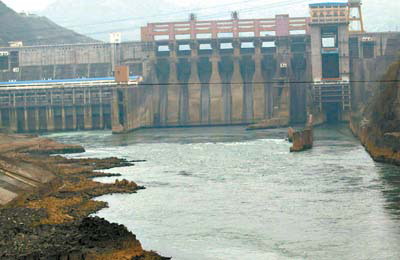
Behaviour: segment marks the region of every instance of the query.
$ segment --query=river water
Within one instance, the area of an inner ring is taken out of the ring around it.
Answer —
[[[126,225],[136,235],[146,249],[154,250],[165,256],[172,256],[175,260],[261,259],[400,259],[400,167],[385,165],[373,162],[363,148],[345,126],[332,126],[315,129],[315,149],[301,153],[289,153],[290,144],[285,141],[285,129],[248,131],[241,127],[191,128],[142,130],[124,135],[112,135],[107,131],[51,134],[47,136],[63,142],[82,144],[88,151],[72,157],[106,157],[115,156],[133,160],[147,160],[132,167],[111,169],[106,172],[123,174],[121,178],[129,179],[148,188],[132,195],[120,194],[102,196],[99,200],[107,201],[110,207],[96,214],[111,221]],[[112,182],[117,178],[98,178],[103,182]]]

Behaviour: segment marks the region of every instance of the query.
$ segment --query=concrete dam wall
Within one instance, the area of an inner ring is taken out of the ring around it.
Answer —
[[[145,80],[138,86],[113,85],[106,88],[99,86],[74,88],[38,89],[0,89],[0,127],[7,127],[18,132],[112,129],[116,132],[130,131],[142,127],[198,126],[248,124],[274,118],[286,120],[292,123],[305,123],[308,114],[313,113],[318,121],[337,120],[347,120],[351,111],[358,109],[359,105],[367,101],[388,65],[397,59],[400,48],[400,33],[365,33],[349,34],[346,16],[338,17],[335,26],[321,18],[290,18],[282,14],[274,19],[211,21],[192,21],[185,23],[150,24],[142,30],[143,42],[87,44],[0,48],[0,81],[12,81],[99,77],[113,76],[116,64],[129,66],[131,75],[141,75]],[[202,38],[205,31],[210,32],[208,37]]]
[[[296,122],[304,122],[306,117],[306,92],[308,85],[304,83],[290,84],[289,81],[309,82],[311,77],[310,68],[307,64],[309,57],[307,53],[307,36],[281,38],[274,47],[262,47],[262,39],[254,39],[256,47],[248,49],[240,48],[241,44],[239,41],[232,42],[232,49],[219,49],[222,43],[215,41],[207,43],[211,48],[205,51],[195,47],[206,43],[191,42],[192,50],[181,53],[178,48],[184,43],[168,44],[168,51],[159,52],[160,43],[155,45],[154,56],[149,62],[151,70],[144,84],[136,89],[126,90],[120,95],[124,109],[123,113],[126,118],[124,130],[129,130],[134,125],[163,127],[170,126],[186,126],[247,124],[274,117],[285,117]],[[145,112],[149,114],[141,118],[132,107],[140,100],[140,106],[146,106]]]

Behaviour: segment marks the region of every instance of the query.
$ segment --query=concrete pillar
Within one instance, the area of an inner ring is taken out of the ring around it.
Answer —
[[[100,100],[99,105],[99,127],[100,129],[104,129],[105,127],[104,122],[103,105],[103,92],[101,88],[99,90],[99,102]]]
[[[34,113],[35,111],[35,130],[38,131],[40,130],[40,108],[38,107],[36,107]]]
[[[54,114],[53,107],[49,107],[51,106],[47,107],[46,112],[47,110],[47,119],[46,117],[47,125],[47,131],[54,131],[55,129],[54,118]]]
[[[160,95],[162,86],[156,85],[154,85],[152,86],[153,90],[153,94],[152,101],[153,105],[152,106],[154,110],[154,117],[155,123],[154,121],[155,126],[159,126],[162,122],[163,121],[161,117],[161,105],[160,107],[161,101],[161,97]],[[156,83],[157,85],[157,82]]]
[[[147,88],[151,88],[151,94],[152,92],[151,99],[151,103],[152,101],[151,107],[152,113],[151,117],[152,117],[151,121],[152,121],[154,126],[159,126],[161,121],[160,114],[160,90],[161,86],[158,85],[159,81],[155,72],[156,62],[155,63],[155,58],[150,58],[150,59],[143,62],[143,69],[144,77],[146,78],[146,82],[151,82],[152,84],[151,86],[147,86]]]
[[[56,65],[53,65],[53,78],[51,79],[56,79],[56,75],[57,77],[56,72],[57,68]]]
[[[91,70],[91,65],[89,62],[87,65],[87,77],[90,78],[91,76],[90,72]]]
[[[321,47],[322,49],[321,40],[321,28],[318,26],[311,26],[311,57],[312,73],[312,77],[314,81],[320,81],[322,78],[322,62]]]
[[[118,89],[113,89],[112,94],[111,113],[112,131],[114,133],[120,133],[124,131],[123,125],[120,124],[119,119],[119,110],[118,93]]]
[[[104,119],[103,109],[103,105],[104,104],[100,103],[99,112],[99,127],[100,129],[104,129],[105,128]]]
[[[189,120],[190,124],[200,124],[201,118],[200,120],[201,113],[200,109],[201,95],[201,86],[199,77],[198,72],[198,62],[197,58],[192,58],[191,61],[191,73],[188,86],[189,90]]]
[[[179,123],[179,115],[180,85],[178,84],[177,73],[177,63],[175,59],[171,59],[170,66],[170,73],[169,77],[168,86],[167,101],[168,99],[167,108],[167,124],[170,125],[178,125]]]
[[[265,84],[262,82],[264,81],[262,73],[262,68],[261,59],[262,59],[260,46],[255,47],[255,54],[254,58],[255,66],[255,72],[253,78],[253,101],[254,99],[253,106],[253,112],[254,120],[257,121],[264,119],[265,119],[266,101]]]
[[[281,118],[290,118],[290,88],[288,84],[286,82],[284,86],[285,87],[283,87],[279,102],[279,109],[278,116]]]
[[[92,119],[92,112],[91,101],[91,97],[90,90],[88,91],[84,91],[84,103],[85,101],[84,110],[84,126],[85,130],[89,130],[93,128]]]
[[[18,123],[17,110],[14,106],[14,108],[10,108],[9,111],[10,115],[9,113],[10,125],[10,130],[14,132],[17,132],[18,130]]]
[[[212,71],[210,79],[210,91],[209,89],[210,95],[210,124],[219,124],[223,123],[223,115],[222,110],[223,112],[222,97],[222,90],[221,79],[218,66],[219,60],[218,56],[214,55],[211,57]]]
[[[338,34],[339,54],[339,63],[340,77],[344,80],[349,80],[350,78],[350,61],[349,54],[350,56],[349,45],[349,33],[347,24],[343,24],[339,26]]]
[[[25,132],[29,132],[30,128],[29,130],[29,119],[28,108],[26,107],[24,107],[24,130]]]
[[[92,119],[92,108],[90,104],[86,104],[84,107],[84,126],[85,130],[89,130],[93,128]]]
[[[66,115],[65,106],[62,106],[61,109],[62,125],[62,130],[66,130]]]
[[[77,128],[77,110],[75,104],[72,108],[72,127],[75,131]]]
[[[240,66],[239,57],[240,56],[236,55],[234,57],[234,69],[231,84],[232,106],[232,123],[242,123],[243,121],[243,100],[244,96],[243,89],[243,82],[240,70]]]

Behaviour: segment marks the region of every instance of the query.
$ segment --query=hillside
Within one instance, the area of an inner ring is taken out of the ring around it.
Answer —
[[[41,17],[34,15],[19,14],[8,7],[2,2],[0,0],[0,46],[8,46],[8,42],[13,41],[22,41],[24,45],[35,45],[58,44],[83,43],[92,42],[95,40],[64,28],[56,24],[45,17]]]
[[[359,138],[367,150],[376,161],[382,162],[386,162],[400,165],[400,86],[399,82],[400,76],[400,60],[390,66],[382,80],[387,82],[382,83],[377,88],[374,95],[368,104],[364,107],[362,112],[352,114],[351,127],[353,131]]]
[[[231,12],[237,10],[241,18],[266,18],[273,17],[277,14],[290,14],[290,16],[308,16],[308,4],[318,2],[326,2],[326,0],[272,0],[268,1],[260,0],[238,0],[202,1],[189,0],[185,1],[169,0],[150,0],[146,1],[132,0],[56,0],[40,13],[61,25],[97,39],[108,41],[110,31],[123,31],[123,40],[140,40],[140,26],[144,26],[147,22],[179,21],[187,19],[189,13],[195,12],[200,20],[209,19],[224,19],[229,18]],[[400,29],[400,21],[396,13],[399,8],[399,2],[391,0],[369,0],[364,2],[363,8],[365,24],[368,31],[393,31]]]

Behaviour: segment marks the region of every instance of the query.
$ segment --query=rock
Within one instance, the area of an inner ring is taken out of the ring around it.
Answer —
[[[91,176],[101,176],[102,172],[94,174],[95,170],[132,165],[132,163],[125,160],[116,158],[96,159],[67,159],[60,156],[47,156],[52,153],[59,152],[83,151],[83,147],[60,144],[50,140],[28,135],[0,135],[0,203],[4,200],[2,190],[9,190],[15,193],[17,197],[12,197],[12,201],[6,200],[7,208],[0,208],[0,259],[77,259],[81,260],[102,259],[131,259],[135,257],[146,260],[152,259],[156,260],[165,259],[154,253],[150,254],[143,250],[135,235],[128,231],[124,226],[110,223],[103,219],[86,217],[107,206],[105,202],[91,200],[95,197],[113,193],[133,193],[142,188],[135,183],[127,180],[118,181],[114,184],[104,184],[90,180]]]
[[[358,112],[353,112],[351,116],[350,127],[353,133],[361,142],[367,151],[375,161],[400,165],[400,85],[398,81],[400,77],[400,59],[389,67],[382,79],[384,82],[376,86],[375,93],[368,104]]]
[[[288,130],[288,141],[292,143],[293,141],[293,135],[295,131],[292,127],[289,127]]]
[[[311,149],[313,146],[313,140],[314,142],[313,133],[313,115],[309,115],[307,123],[304,129],[299,131],[295,131],[292,127],[288,129],[288,133],[289,141],[291,138],[293,145],[290,149],[291,152],[299,152]]]
[[[293,135],[293,145],[290,149],[291,152],[299,152],[311,149],[313,146],[313,132],[312,128],[306,128],[306,129],[299,131],[294,132]]]

